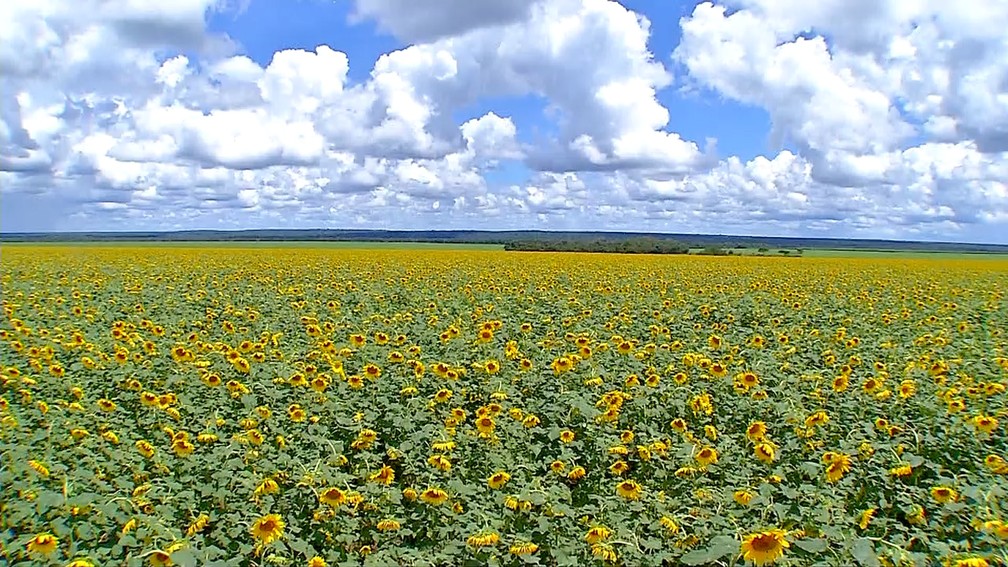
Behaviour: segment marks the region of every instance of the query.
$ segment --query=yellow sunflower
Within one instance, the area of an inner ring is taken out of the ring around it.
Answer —
[[[766,442],[760,442],[755,445],[754,452],[755,457],[760,461],[766,463],[771,463],[775,458],[775,447],[772,443]]]
[[[442,504],[448,500],[448,494],[443,489],[430,487],[420,493],[420,499],[428,504],[437,505]]]
[[[956,490],[947,486],[936,486],[931,488],[930,492],[932,497],[939,503],[946,503],[955,501],[958,497],[958,494]]]
[[[642,493],[642,488],[640,484],[633,480],[624,480],[616,485],[616,491],[618,495],[627,500],[639,500]]]
[[[27,543],[27,548],[30,553],[35,553],[45,555],[50,555],[57,549],[59,542],[55,536],[49,533],[39,533]]]
[[[695,454],[695,458],[702,467],[706,467],[711,464],[718,462],[718,455],[716,450],[711,447],[705,447]]]
[[[487,481],[490,488],[495,489],[500,489],[511,479],[511,475],[509,473],[502,471],[498,471],[490,476]]]
[[[252,535],[263,544],[268,544],[279,539],[283,536],[283,532],[285,524],[282,518],[277,514],[268,514],[255,521],[250,529]]]
[[[744,537],[740,552],[744,560],[752,561],[756,565],[764,565],[773,563],[783,556],[784,550],[790,546],[785,537],[785,531],[778,529],[769,530],[750,534]]]

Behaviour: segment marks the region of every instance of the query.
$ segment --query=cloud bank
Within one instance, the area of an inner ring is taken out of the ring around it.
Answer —
[[[459,0],[428,1],[422,10],[401,0],[357,0],[348,25],[373,24],[406,46],[371,61],[350,61],[338,44],[278,51],[263,65],[246,56],[240,43],[208,30],[208,17],[237,7],[217,0],[186,0],[172,3],[11,0],[0,8],[0,197],[3,231],[293,227],[609,229],[826,236],[855,236],[1008,242],[1008,25],[1008,3],[967,0],[953,4],[931,0],[733,0],[697,4],[671,29],[655,29],[648,18],[610,0],[506,0],[480,11]],[[718,153],[716,139],[686,139],[671,118],[667,94],[766,111],[771,132],[738,132],[766,138],[763,153],[747,159]],[[524,132],[504,109],[458,118],[475,105],[511,97],[543,101],[542,130]],[[652,53],[651,37],[675,33],[680,39],[670,53]],[[349,66],[371,66],[366,80],[350,81]],[[529,172],[515,179],[498,174],[509,169]]]

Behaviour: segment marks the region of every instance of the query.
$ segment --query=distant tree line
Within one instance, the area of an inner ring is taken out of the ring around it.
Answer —
[[[690,249],[687,245],[673,240],[643,237],[638,238],[610,239],[542,239],[515,240],[506,242],[504,246],[505,250],[518,251],[582,252],[594,252],[642,254],[688,254]]]

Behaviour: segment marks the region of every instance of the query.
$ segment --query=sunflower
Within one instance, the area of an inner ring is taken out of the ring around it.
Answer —
[[[346,502],[346,493],[337,487],[330,487],[323,490],[319,494],[319,499],[321,503],[328,505],[332,507],[337,507]]]
[[[255,446],[261,445],[264,441],[264,436],[260,431],[256,430],[251,430],[246,433],[245,437],[249,443]]]
[[[144,440],[140,440],[135,443],[137,449],[140,454],[146,458],[150,458],[154,456],[155,450],[152,444]]]
[[[180,457],[186,457],[190,455],[194,452],[195,446],[188,440],[179,438],[172,443],[172,450]]]
[[[860,515],[858,521],[858,527],[862,530],[867,529],[877,510],[876,508],[870,508],[863,511]]]
[[[705,447],[695,454],[695,458],[700,465],[700,466],[705,468],[711,464],[718,462],[718,455],[716,450],[711,447]]]
[[[784,555],[784,550],[790,546],[785,537],[785,531],[778,529],[771,530],[754,533],[745,536],[741,545],[740,553],[745,560],[751,561],[756,565],[772,564]]]
[[[559,435],[559,439],[564,443],[569,443],[575,441],[575,433],[570,430],[563,430]]]
[[[288,408],[288,414],[290,419],[295,422],[303,422],[306,417],[306,413],[304,409],[298,404],[291,404]]]
[[[642,445],[637,445],[636,449],[639,459],[643,461],[649,461],[652,456],[652,451],[650,447]]]
[[[850,380],[849,376],[845,375],[839,375],[833,379],[832,388],[835,392],[839,393],[844,391],[848,388]]]
[[[806,418],[805,423],[806,427],[810,428],[816,426],[821,426],[827,423],[830,419],[828,414],[824,411],[820,410],[820,411],[815,412]]]
[[[481,547],[492,547],[498,544],[500,540],[500,536],[495,532],[483,532],[469,536],[466,541],[467,545],[478,548]]]
[[[254,522],[250,529],[252,535],[263,544],[267,545],[279,539],[283,536],[283,532],[285,525],[283,519],[277,514],[267,514]]]
[[[208,514],[200,514],[197,518],[196,517],[187,528],[186,532],[187,536],[191,537],[198,533],[202,532],[206,528],[210,521]]]
[[[27,548],[30,553],[35,553],[45,555],[50,555],[57,549],[59,542],[57,538],[50,533],[41,533],[30,539],[27,545]]]
[[[48,467],[43,463],[36,460],[30,460],[28,463],[30,468],[34,471],[41,476],[46,478],[50,476],[50,472]]]
[[[633,480],[624,480],[616,485],[616,493],[623,498],[629,500],[639,500],[642,493],[642,488],[640,484]]]
[[[314,391],[319,392],[323,392],[328,388],[329,382],[324,375],[318,375],[311,380],[309,385]]]
[[[968,558],[960,559],[953,563],[954,567],[989,567],[990,563],[984,558],[980,557],[970,557]]]
[[[529,542],[517,542],[509,547],[509,553],[517,556],[530,555],[537,552],[539,548],[537,544]]]
[[[431,455],[428,459],[428,463],[435,468],[439,470],[444,472],[450,470],[452,465],[450,459],[443,455],[439,454],[434,454],[436,455]]]
[[[670,533],[673,534],[678,532],[680,528],[677,522],[673,519],[667,516],[662,516],[659,521],[662,527]]]
[[[966,407],[965,401],[960,398],[954,398],[947,401],[947,409],[948,413],[956,413],[960,412],[965,411]]]
[[[609,468],[610,473],[616,476],[620,476],[626,473],[630,468],[629,464],[622,460],[619,460],[612,464]]]
[[[754,372],[748,371],[742,373],[739,377],[739,383],[747,390],[751,389],[759,384],[759,378]]]
[[[770,463],[774,461],[775,457],[775,448],[774,444],[767,442],[760,442],[755,445],[754,452],[755,457],[760,461],[766,463]]]
[[[148,557],[149,560],[152,567],[170,567],[174,564],[169,553],[161,550],[154,550]]]
[[[614,563],[618,560],[618,556],[615,550],[611,544],[603,543],[599,543],[591,545],[591,551],[593,556],[603,561],[603,562]]]
[[[395,473],[393,469],[387,465],[384,466],[378,471],[369,476],[369,480],[386,486],[391,485],[395,478]]]
[[[851,457],[843,453],[826,453],[831,456],[827,465],[826,474],[827,481],[833,483],[838,481],[851,469]],[[824,455],[824,462],[826,459],[826,455]]]
[[[476,420],[476,425],[477,429],[481,435],[490,435],[493,431],[495,426],[494,422],[492,418],[488,416],[483,416]]]
[[[420,499],[426,503],[433,505],[439,505],[445,503],[448,499],[448,493],[439,488],[429,487],[420,493]]]
[[[401,526],[400,522],[394,519],[387,518],[378,522],[376,526],[379,531],[387,532],[400,530]]]
[[[595,525],[589,529],[584,538],[587,543],[593,545],[609,538],[612,534],[611,530],[607,527],[603,525]]]
[[[902,463],[890,469],[889,472],[892,476],[899,478],[903,478],[912,475],[912,466],[906,463]]]
[[[955,501],[958,497],[958,494],[956,490],[947,486],[939,485],[931,488],[930,491],[931,496],[939,503],[946,503]]]
[[[327,567],[327,563],[323,557],[315,555],[307,562],[307,567]]]
[[[255,488],[254,495],[272,494],[279,491],[279,485],[273,478],[267,477]]]
[[[993,454],[990,454],[985,457],[984,462],[985,466],[992,472],[996,474],[1008,474],[1008,460],[1006,460],[1001,456]]]
[[[568,371],[573,368],[573,362],[568,356],[562,356],[555,359],[551,364],[555,374],[560,374]]]
[[[906,399],[912,397],[916,392],[916,383],[912,380],[905,380],[901,382],[898,388],[899,395],[902,399]]]
[[[736,490],[733,494],[733,500],[740,505],[747,506],[752,500],[755,495],[747,490]]]
[[[755,421],[750,423],[746,430],[746,437],[752,441],[761,441],[767,433],[767,425],[762,421]]]
[[[993,433],[998,427],[998,421],[995,417],[982,415],[978,415],[971,421],[977,430],[987,434]]]
[[[487,481],[490,488],[495,489],[499,489],[503,487],[511,479],[511,475],[509,473],[502,471],[498,471],[490,476]]]

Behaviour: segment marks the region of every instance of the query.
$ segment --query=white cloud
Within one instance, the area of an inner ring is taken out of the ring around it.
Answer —
[[[475,157],[489,159],[521,159],[523,155],[518,145],[516,128],[511,118],[503,118],[491,112],[479,118],[472,119],[462,124],[460,129],[467,146]]]
[[[340,44],[276,51],[268,61],[254,61],[227,37],[207,32],[207,14],[235,7],[219,0],[186,0],[176,3],[23,1],[0,4],[0,75],[0,180],[5,230],[53,226],[30,215],[33,201],[66,213],[68,228],[296,226],[570,228],[998,239],[1008,230],[1008,35],[1008,7],[1002,2],[875,1],[728,0],[701,4],[681,20],[682,40],[673,53],[652,53],[648,38],[671,30],[653,29],[648,19],[611,0],[506,0],[490,4],[439,0],[417,6],[400,0],[357,0],[353,21],[371,21],[411,45],[383,54],[375,61],[350,61]],[[663,102],[673,90],[765,109],[773,123],[766,156],[715,156],[716,140],[690,140]],[[544,101],[545,116],[513,116],[491,103],[510,96]],[[350,80],[350,64],[371,68],[364,80]],[[527,179],[512,179],[518,163],[531,172]]]

